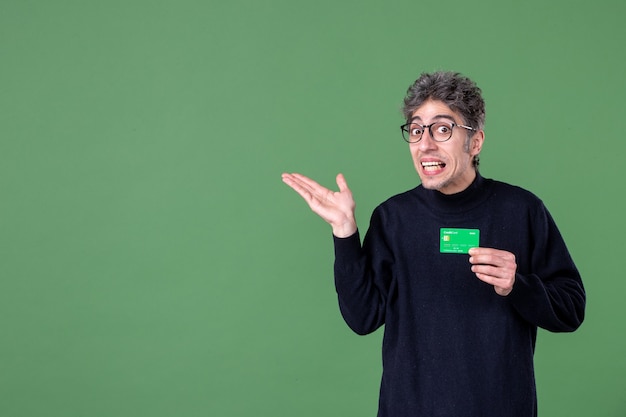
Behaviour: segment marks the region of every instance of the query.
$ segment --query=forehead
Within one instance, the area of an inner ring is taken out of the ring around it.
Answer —
[[[414,111],[411,116],[411,120],[416,120],[424,122],[428,122],[432,120],[443,119],[448,119],[457,122],[462,121],[462,117],[456,112],[455,112],[443,102],[438,100],[427,100]]]

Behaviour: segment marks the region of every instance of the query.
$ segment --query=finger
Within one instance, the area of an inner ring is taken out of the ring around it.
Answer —
[[[507,251],[492,248],[480,247],[475,247],[470,249],[469,249],[468,253],[472,256],[487,255],[503,257],[505,258],[510,256],[514,256],[513,254]]]
[[[339,191],[342,192],[350,191],[344,176],[342,173],[338,174],[336,178],[336,182],[339,188]]]
[[[492,285],[496,293],[502,296],[507,296],[512,290],[515,281],[514,278],[503,278],[497,277],[479,272],[474,273],[478,279],[487,284]]]
[[[483,254],[476,254],[476,252],[473,252],[469,259],[469,262],[473,264],[493,264],[495,258],[491,255]]]
[[[295,174],[288,174],[283,176],[283,180],[286,184],[291,186],[292,188],[297,189],[301,191],[307,192],[311,194],[315,192],[315,186],[321,189],[321,186],[313,181],[301,175]]]
[[[475,274],[479,275],[492,277],[497,279],[501,277],[502,273],[501,268],[493,266],[481,264],[482,265],[474,265],[471,269]]]
[[[295,189],[298,188],[302,188],[300,184],[300,181],[296,178],[295,178],[293,174],[288,174],[284,173],[283,175],[282,173],[282,181],[286,184]]]
[[[473,264],[487,264],[497,266],[504,266],[510,264],[515,263],[515,256],[511,253],[505,251],[495,250],[476,250],[479,248],[475,248],[470,250],[470,254],[469,262]]]
[[[486,265],[501,266],[504,264],[504,260],[502,258],[489,255],[482,255],[480,256],[472,256],[469,258],[469,262],[474,265],[482,265],[482,264]]]
[[[295,191],[303,198],[308,202],[313,199],[314,196],[313,191],[307,184],[303,182],[298,178],[290,174],[284,174],[283,177],[283,182],[290,187]]]
[[[300,187],[300,181],[293,174],[283,173],[282,176],[282,181],[293,188],[296,186]]]
[[[321,196],[319,197],[325,196],[333,192],[327,188],[314,181],[310,178],[303,175],[297,174],[293,175],[295,181],[304,189],[308,190],[312,194],[310,195]]]
[[[495,272],[486,269],[476,270],[472,269],[478,279],[486,283],[499,287],[507,287],[511,286],[514,281],[514,276],[510,277],[505,274],[503,275],[499,273],[500,271]]]
[[[496,279],[489,275],[483,274],[484,273],[475,272],[476,277],[480,280],[488,284],[492,285],[496,285],[497,281]]]
[[[298,181],[312,190],[320,189],[322,190],[326,190],[326,188],[322,186],[318,183],[310,178],[303,175],[301,174],[295,173],[291,175]]]
[[[306,201],[308,202],[312,199],[312,195],[310,191],[298,183],[288,179],[287,179],[283,181],[290,187]]]

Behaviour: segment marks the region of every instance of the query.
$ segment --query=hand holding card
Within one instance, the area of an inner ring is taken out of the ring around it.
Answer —
[[[502,296],[506,296],[512,291],[515,280],[517,266],[515,255],[507,251],[490,248],[485,248],[475,247],[470,250],[470,255],[469,262],[472,264],[471,269],[476,275],[478,279],[494,286],[496,293]]]

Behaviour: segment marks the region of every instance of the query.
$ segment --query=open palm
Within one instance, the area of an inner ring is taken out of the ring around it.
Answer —
[[[338,173],[336,180],[339,189],[338,193],[322,186],[313,180],[303,175],[295,173],[289,174],[286,173],[282,175],[283,182],[296,191],[307,203],[313,212],[314,212],[331,225],[334,234],[338,237],[347,237],[356,232],[357,227],[354,215],[355,203],[351,192],[343,175]]]

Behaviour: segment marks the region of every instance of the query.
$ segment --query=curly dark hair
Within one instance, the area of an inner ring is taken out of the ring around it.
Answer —
[[[409,122],[415,110],[428,100],[437,100],[442,102],[463,118],[463,123],[475,129],[480,130],[484,129],[485,115],[485,103],[482,97],[480,88],[470,79],[457,72],[440,71],[431,73],[422,73],[418,79],[408,88],[402,110],[406,121]],[[478,170],[479,158],[477,154],[474,158],[473,164]],[[469,140],[472,134],[469,134],[465,145],[469,150]]]
[[[485,104],[480,89],[473,81],[457,72],[441,72],[424,73],[410,86],[404,99],[403,114],[408,122],[414,111],[429,99],[441,101],[453,110],[461,115],[465,124],[479,130],[484,129],[485,111]]]

